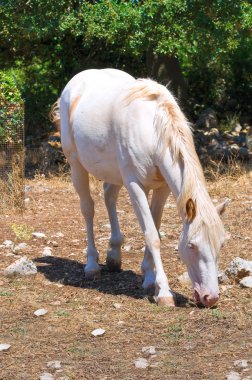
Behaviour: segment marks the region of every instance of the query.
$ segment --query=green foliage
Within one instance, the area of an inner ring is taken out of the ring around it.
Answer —
[[[23,116],[22,99],[21,94],[18,88],[13,71],[0,71],[0,145],[4,143],[18,143],[19,130],[20,126],[23,126]]]
[[[33,231],[34,233],[34,228],[32,227],[30,227],[25,224],[18,225],[16,224],[12,224],[11,228],[12,230],[15,234],[17,240],[23,240],[27,241],[31,239],[32,235]]]
[[[26,101],[26,126],[28,134],[37,134],[49,128],[47,116],[50,107],[67,82],[75,73],[88,68],[113,67],[123,69],[138,77],[151,75],[148,59],[149,54],[178,57],[179,61],[189,89],[188,99],[192,115],[196,115],[202,108],[212,106],[220,113],[236,112],[249,115],[252,102],[246,101],[251,94],[252,50],[251,41],[252,9],[250,0],[215,0],[208,2],[201,0],[160,0],[136,1],[102,0],[98,1],[70,0],[35,0],[25,1],[6,0],[0,6],[0,37],[1,41],[0,62],[2,68],[14,68],[19,74],[20,88]]]

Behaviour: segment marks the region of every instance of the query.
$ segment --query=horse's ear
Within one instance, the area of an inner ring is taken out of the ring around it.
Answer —
[[[226,208],[230,202],[229,198],[228,200],[227,198],[224,202],[217,206],[216,205],[216,209],[219,215],[221,215],[225,212]]]
[[[194,219],[196,215],[196,203],[190,198],[189,198],[186,203],[186,217],[188,222],[191,223]]]

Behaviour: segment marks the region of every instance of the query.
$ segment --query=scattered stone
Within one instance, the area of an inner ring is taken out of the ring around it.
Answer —
[[[242,287],[251,288],[252,288],[252,274],[251,276],[247,276],[243,278],[240,282],[240,284]]]
[[[226,274],[222,271],[221,270],[218,274],[218,280],[219,284],[225,284],[229,282],[229,279]]]
[[[132,246],[130,245],[125,245],[124,244],[123,249],[128,252],[131,250]]]
[[[120,309],[123,305],[119,303],[113,303],[113,307],[116,309]]]
[[[183,285],[191,285],[191,281],[189,276],[188,273],[189,272],[184,272],[183,274],[178,277],[178,281]]]
[[[146,356],[156,355],[156,350],[155,346],[147,346],[142,348],[142,353]]]
[[[237,360],[234,362],[234,366],[238,368],[243,369],[248,367],[248,361],[244,359],[240,359],[242,360]]]
[[[237,372],[231,371],[226,377],[227,380],[239,380],[241,379],[239,373]]]
[[[6,240],[3,242],[3,246],[8,249],[11,249],[12,250],[14,246],[14,242],[10,240]]]
[[[208,108],[201,113],[197,122],[196,123],[197,128],[202,129],[209,129],[213,128],[218,129],[218,124],[216,114],[214,110],[210,108]]]
[[[111,225],[109,224],[103,224],[102,227],[108,230],[112,229],[111,228]]]
[[[0,351],[4,351],[8,350],[11,346],[11,345],[6,343],[2,343],[1,345],[0,343]]]
[[[13,263],[4,270],[4,275],[8,276],[17,275],[25,276],[28,275],[35,275],[37,272],[37,268],[35,264],[25,256],[22,257]]]
[[[35,311],[34,314],[34,315],[38,316],[42,316],[48,313],[48,310],[44,309],[39,309]]]
[[[96,336],[100,336],[104,335],[105,331],[104,329],[99,328],[94,330],[93,330],[91,334],[96,337]]]
[[[46,257],[44,256],[52,256],[52,248],[47,246],[43,248],[42,255],[42,256]]]
[[[64,236],[64,234],[62,232],[58,232],[50,237],[55,238],[63,238]]]
[[[54,380],[54,378],[52,374],[47,372],[44,372],[41,376],[40,374],[39,380]]]
[[[33,232],[32,235],[33,237],[41,239],[46,237],[46,235],[44,233],[40,232]]]
[[[54,370],[58,370],[61,369],[61,362],[59,361],[51,361],[47,363],[47,367]]]
[[[21,252],[26,251],[29,247],[27,243],[23,242],[24,243],[19,243],[18,245],[14,246],[13,251],[14,253],[18,253]]]
[[[239,257],[236,257],[235,259],[231,261],[229,268],[225,271],[225,273],[229,278],[233,278],[238,281],[244,277],[252,275],[252,261],[245,260]]]
[[[141,357],[135,360],[135,367],[139,369],[146,369],[149,365],[148,360],[144,358],[141,358]]]

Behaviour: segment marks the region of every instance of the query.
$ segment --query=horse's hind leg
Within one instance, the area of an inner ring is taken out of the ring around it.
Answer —
[[[166,184],[158,189],[154,190],[151,201],[151,205],[150,207],[152,215],[157,231],[159,231],[161,223],[161,219],[163,211],[164,206],[170,191]],[[149,293],[154,293],[155,289],[155,278],[156,276],[154,268],[154,264],[152,256],[147,246],[145,249],[144,258],[141,266],[142,272],[144,276],[143,288]]]
[[[123,241],[123,236],[121,233],[118,220],[116,208],[116,203],[121,186],[118,186],[107,183],[104,183],[103,188],[104,186],[104,194],[105,202],[108,213],[111,226],[110,248],[107,253],[107,257],[106,262],[109,270],[114,271],[119,271],[121,268],[121,248]]]
[[[72,181],[80,199],[80,208],[86,223],[87,235],[88,242],[87,251],[87,263],[85,267],[85,278],[92,280],[100,276],[100,266],[98,265],[99,255],[95,246],[94,239],[93,227],[94,209],[94,203],[92,198],[90,194],[89,183],[89,177],[88,173],[82,166],[76,158],[76,160],[70,160]]]

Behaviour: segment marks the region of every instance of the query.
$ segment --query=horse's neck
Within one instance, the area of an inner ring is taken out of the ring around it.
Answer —
[[[179,161],[173,161],[172,155],[169,149],[167,149],[165,153],[161,159],[160,158],[159,168],[161,172],[161,173],[169,187],[175,198],[177,200],[181,192],[181,191],[183,184],[183,163]]]

